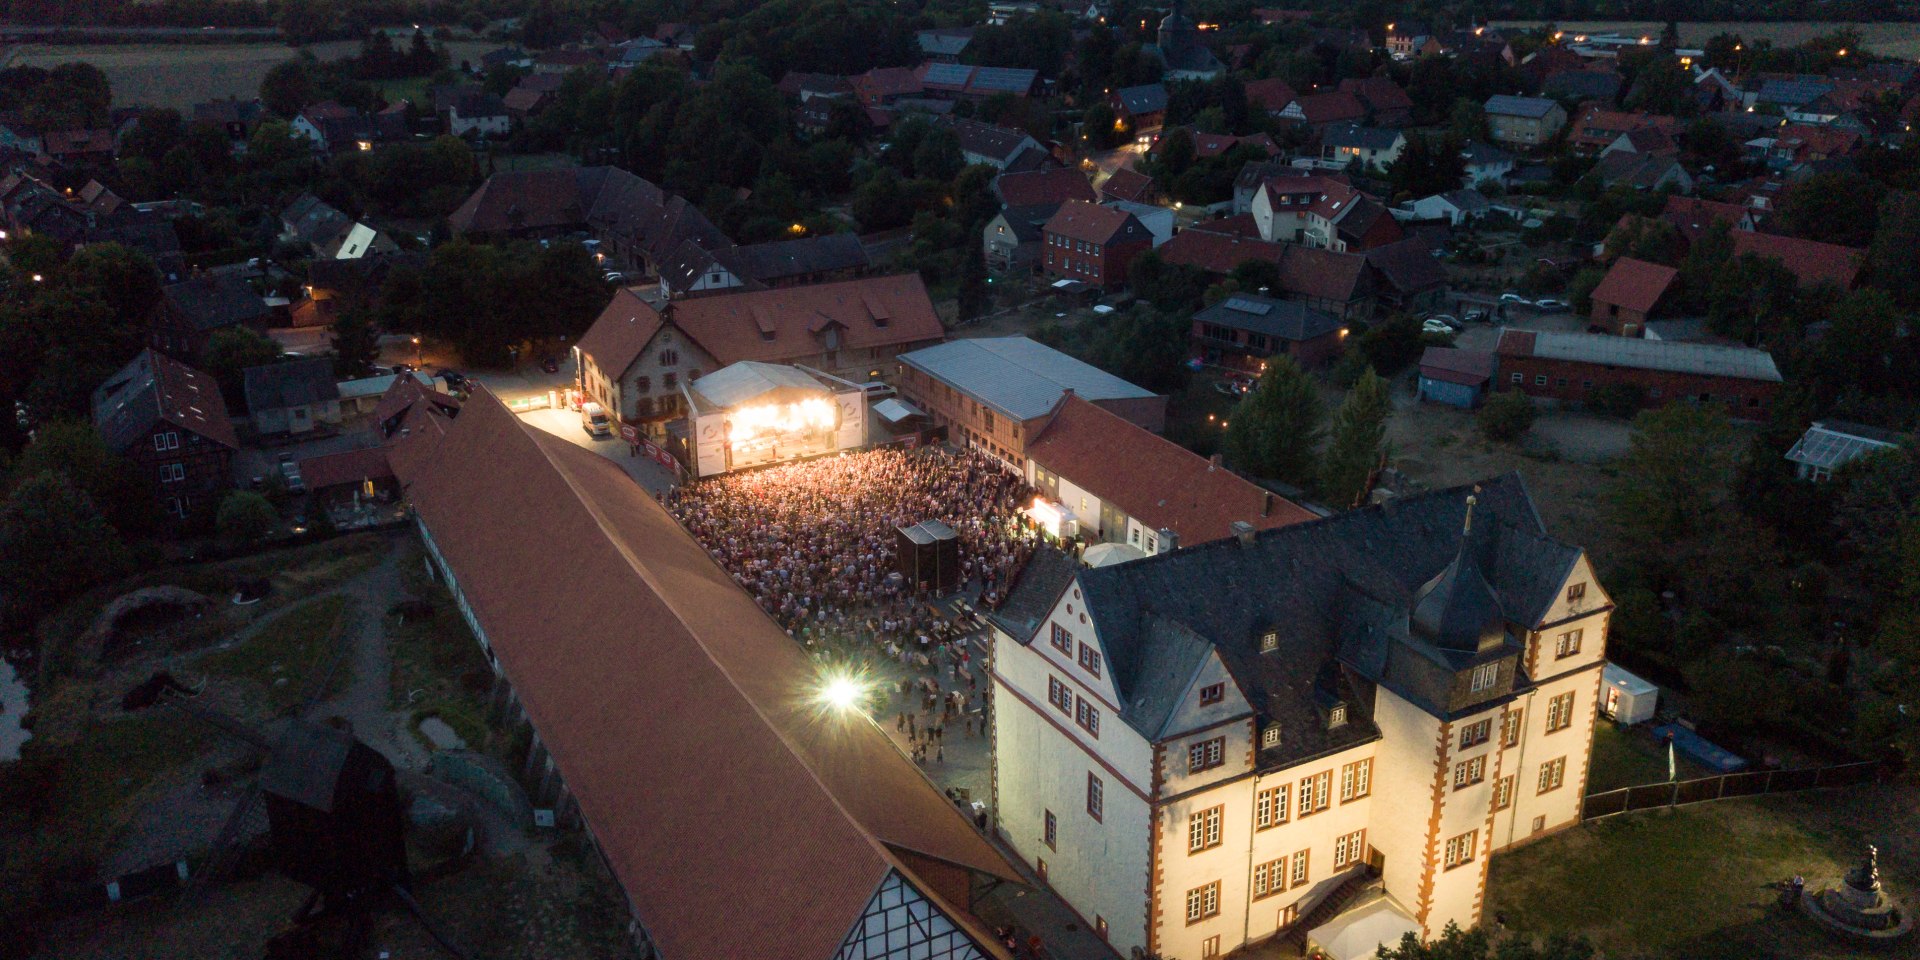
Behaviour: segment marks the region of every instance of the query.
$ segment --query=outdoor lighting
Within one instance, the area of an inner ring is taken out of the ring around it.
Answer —
[[[805,232],[805,228],[803,224],[797,222],[790,225],[788,229],[791,234],[798,236]]]
[[[357,146],[360,151],[370,151],[372,148],[372,142],[365,140],[357,141]]]
[[[32,281],[36,283],[42,282],[43,278],[42,274],[36,273],[31,276]]]
[[[1847,56],[1848,52],[1847,48],[1841,48],[1837,51],[1837,55],[1842,57]]]
[[[819,679],[819,685],[814,694],[814,701],[825,709],[841,712],[850,712],[860,708],[869,690],[869,685],[859,674],[843,669],[832,669],[823,672]]]
[[[8,236],[7,231],[3,230],[0,230],[0,241],[6,240]]]
[[[1341,328],[1339,332],[1339,336],[1345,338],[1349,333],[1349,328]]]
[[[1059,507],[1046,501],[1042,497],[1036,496],[1032,504],[1025,512],[1034,522],[1051,536],[1057,538],[1061,536],[1065,516]]]

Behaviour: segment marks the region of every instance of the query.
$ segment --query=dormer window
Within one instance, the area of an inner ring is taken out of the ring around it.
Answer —
[[[1266,749],[1278,747],[1281,742],[1281,729],[1279,723],[1270,723],[1261,731],[1261,748]]]
[[[1499,676],[1499,665],[1497,661],[1475,667],[1470,678],[1470,693],[1477,693],[1490,689],[1496,684]]]
[[[1333,729],[1346,725],[1347,720],[1347,708],[1345,704],[1337,704],[1329,709],[1328,728]]]
[[[1278,643],[1278,634],[1277,630],[1267,630],[1260,635],[1259,642],[1259,649],[1261,653],[1271,652],[1277,649]]]

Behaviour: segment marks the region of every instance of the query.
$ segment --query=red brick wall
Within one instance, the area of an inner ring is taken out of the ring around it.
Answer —
[[[1162,433],[1164,429],[1167,398],[1162,396],[1101,400],[1094,402],[1099,406],[1136,424],[1155,433]]]
[[[1675,400],[1709,394],[1714,402],[1728,402],[1731,415],[1741,419],[1763,419],[1779,384],[1734,378],[1615,367],[1536,357],[1501,355],[1495,389],[1506,390],[1517,389],[1531,397],[1578,402],[1586,401],[1589,388],[1610,384],[1639,385],[1645,392],[1645,407],[1656,408]]]
[[[1616,306],[1596,299],[1592,301],[1591,320],[1618,335],[1639,336],[1644,329],[1647,318],[1646,312]]]
[[[1043,240],[1043,268],[1049,275],[1082,281],[1109,290],[1125,287],[1128,266],[1134,257],[1151,247],[1150,239],[1105,245],[1098,256],[1059,246],[1049,241],[1053,235],[1049,234]],[[1099,275],[1080,266],[1094,262],[1099,263]]]

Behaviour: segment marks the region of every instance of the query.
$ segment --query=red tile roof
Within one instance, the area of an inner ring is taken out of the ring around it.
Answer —
[[[661,327],[662,319],[658,311],[639,296],[634,288],[624,287],[616,292],[612,299],[577,342],[577,348],[591,358],[602,374],[610,378],[617,378],[630,367]]]
[[[1257,260],[1278,264],[1286,254],[1285,245],[1251,237],[1241,237],[1195,227],[1181,231],[1161,245],[1156,251],[1166,263],[1195,267],[1217,276],[1229,274],[1242,262]]]
[[[1469,350],[1447,347],[1427,346],[1420,360],[1420,373],[1422,377],[1469,386],[1476,386],[1488,383],[1495,370],[1495,353],[1488,351]]]
[[[1146,203],[1150,201],[1155,184],[1152,177],[1131,168],[1122,168],[1115,171],[1101,185],[1100,192],[1105,198],[1134,202]]]
[[[1628,257],[1621,257],[1615,262],[1599,285],[1591,293],[1593,300],[1642,313],[1650,313],[1678,275],[1678,271],[1674,268]]]
[[[43,145],[46,153],[52,156],[64,156],[84,154],[103,154],[111,157],[116,150],[112,131],[104,129],[51,130],[44,135]]]
[[[1026,172],[1002,174],[995,180],[995,186],[1005,204],[1010,207],[1034,206],[1063,203],[1072,200],[1091,202],[1096,199],[1095,193],[1086,177],[1078,169],[1057,167]]]
[[[1801,285],[1812,286],[1829,281],[1844,290],[1853,288],[1866,252],[1859,249],[1790,237],[1753,232],[1737,231],[1732,235],[1734,256],[1751,255],[1778,260],[1796,275]]]
[[[481,388],[438,445],[418,455],[397,453],[393,464],[436,551],[458,579],[462,598],[563,778],[635,914],[662,955],[697,960],[813,960],[833,956],[887,875],[900,873],[998,959],[1006,954],[959,904],[945,903],[914,866],[930,861],[1013,879],[1013,869],[871,722],[823,712],[808,694],[818,683],[817,666],[656,502],[609,458],[526,425]],[[751,878],[755,916],[745,922],[739,912],[743,878]],[[529,570],[565,570],[566,576],[529,577]]]
[[[1089,401],[1067,393],[1027,447],[1029,458],[1154,530],[1172,529],[1185,547],[1231,536],[1234,521],[1244,521],[1261,530],[1316,519],[1312,512],[1268,492],[1232,472]]]
[[[1390,78],[1381,75],[1363,78],[1350,78],[1341,80],[1337,90],[1353,94],[1374,112],[1381,113],[1413,109],[1414,104],[1408,93]]]
[[[1083,201],[1067,201],[1044,227],[1045,232],[1091,243],[1105,244],[1115,241],[1122,232],[1129,229],[1130,222],[1137,228],[1139,223],[1128,212]]]
[[[850,78],[850,83],[857,98],[870,106],[885,98],[916,95],[924,91],[922,82],[912,69],[901,67],[877,68]]]
[[[1248,104],[1271,113],[1278,113],[1297,98],[1297,93],[1283,80],[1274,78],[1248,82],[1245,86],[1245,94]]]
[[[1242,144],[1248,144],[1261,148],[1269,158],[1279,153],[1279,148],[1269,135],[1263,133],[1245,137],[1220,134],[1208,134],[1195,132],[1193,136],[1196,157],[1209,158],[1223,154]]]
[[[1366,107],[1354,93],[1339,91],[1297,97],[1295,102],[1300,106],[1306,123],[1315,125],[1362,119],[1366,114]]]
[[[1668,197],[1661,218],[1673,225],[1684,238],[1691,242],[1707,231],[1714,223],[1723,223],[1733,230],[1742,229],[1740,224],[1748,222],[1749,210],[1739,205],[1673,195]]]
[[[744,360],[783,362],[823,353],[827,328],[838,326],[841,350],[898,347],[941,340],[946,334],[918,273],[759,291],[725,293],[671,302],[670,320],[724,366]],[[584,351],[594,332],[592,328],[580,343]],[[762,328],[772,330],[771,338],[761,335]],[[610,315],[604,310],[596,328]]]
[[[423,400],[445,411],[457,411],[461,405],[455,398],[427,387],[412,376],[399,376],[381,396],[374,409],[373,420],[375,424],[383,424]]]

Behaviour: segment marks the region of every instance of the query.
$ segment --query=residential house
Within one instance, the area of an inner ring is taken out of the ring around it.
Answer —
[[[1716,224],[1723,224],[1735,232],[1755,230],[1755,222],[1750,210],[1738,205],[1675,195],[1668,197],[1660,218],[1672,225],[1690,245]]]
[[[0,232],[15,238],[38,234],[57,243],[63,256],[94,244],[114,243],[144,252],[155,261],[164,278],[176,279],[185,272],[185,258],[173,226],[162,214],[131,205],[97,181],[90,181],[77,192],[62,190],[21,168],[0,177]]]
[[[1087,543],[1125,544],[1141,555],[1152,555],[1234,536],[1235,523],[1256,529],[1269,529],[1315,519],[1315,514],[1250,482],[1212,460],[1200,456],[1073,392],[1062,393],[1027,445],[1022,475],[1060,518],[1061,530],[1048,532]],[[1045,511],[1036,518],[1046,523]]]
[[[1341,251],[1357,252],[1402,239],[1403,230],[1381,204],[1352,186],[1324,176],[1307,177],[1277,177],[1267,180],[1253,200],[1251,212],[1262,239]]]
[[[1234,293],[1193,315],[1190,337],[1193,358],[1202,363],[1229,368],[1256,375],[1263,371],[1269,358],[1286,355],[1306,369],[1331,364],[1344,349],[1348,329],[1337,316],[1302,303],[1254,293]]]
[[[1484,195],[1473,189],[1458,189],[1414,200],[1409,205],[1413,218],[1423,220],[1445,220],[1450,226],[1458,227],[1477,221],[1493,211],[1493,205]]]
[[[920,94],[933,99],[979,101],[1000,95],[1027,97],[1038,93],[1041,85],[1038,72],[1030,68],[984,67],[953,63],[926,62],[914,71],[920,85]]]
[[[438,87],[433,91],[435,112],[440,118],[447,133],[459,137],[473,139],[489,139],[507,136],[511,131],[512,114],[502,99],[483,88],[468,85],[461,86]]]
[[[564,75],[577,70],[603,71],[606,67],[606,61],[600,53],[591,50],[562,48],[543,51],[534,58],[531,70],[536,74]]]
[[[1404,89],[1387,76],[1371,76],[1364,78],[1346,78],[1338,83],[1338,91],[1351,94],[1359,99],[1366,111],[1365,122],[1367,126],[1393,128],[1407,127],[1412,124],[1413,101]]]
[[[1644,126],[1621,134],[1599,152],[1602,157],[1620,152],[1667,157],[1678,156],[1679,146],[1667,132],[1656,126]]]
[[[838,75],[789,71],[781,77],[776,87],[783,95],[804,103],[816,98],[836,99],[852,97],[855,90],[847,78]]]
[[[224,492],[232,487],[232,458],[240,446],[219,388],[213,377],[148,348],[92,392],[92,421],[109,450],[131,462],[160,508],[175,520],[210,518]]]
[[[1254,198],[1266,182],[1277,177],[1326,177],[1340,183],[1350,183],[1351,178],[1343,171],[1323,170],[1293,166],[1291,161],[1283,158],[1276,158],[1263,161],[1246,161],[1235,177],[1231,213],[1236,216],[1250,212]]]
[[[1626,337],[1640,337],[1645,324],[1678,276],[1678,271],[1674,268],[1629,257],[1620,257],[1613,263],[1600,283],[1591,293],[1590,320],[1614,334]]]
[[[1624,78],[1617,70],[1584,68],[1562,70],[1545,79],[1541,86],[1541,95],[1564,102],[1575,104],[1592,101],[1611,103],[1616,101],[1624,85]]]
[[[1385,45],[1390,55],[1396,60],[1408,60],[1427,55],[1439,55],[1442,51],[1436,32],[1426,22],[1411,20],[1400,20],[1388,24],[1385,33]]]
[[[493,175],[447,219],[454,236],[541,238],[583,231],[598,239],[611,267],[633,267],[652,273],[686,241],[710,251],[732,246],[731,241],[688,200],[615,166],[504,172]]]
[[[971,891],[1020,877],[956,806],[934,788],[876,726],[851,715],[836,721],[795,705],[795,692],[818,685],[818,666],[619,464],[525,422],[481,387],[453,419],[421,412],[421,425],[393,446],[388,456],[407,497],[433,580],[445,587],[492,674],[508,726],[529,729],[530,803],[551,811],[605,867],[636,955],[828,960],[834,956],[1011,958],[972,909]],[[768,897],[807,905],[774,923],[738,923],[740,898],[722,878],[749,876]],[[610,736],[605,725],[637,703],[658,720]],[[823,721],[845,729],[820,737]]]
[[[1124,167],[1116,170],[1099,185],[1100,200],[1117,200],[1135,203],[1156,204],[1161,198],[1158,186],[1152,177],[1131,168]]]
[[[1847,421],[1830,419],[1813,422],[1784,457],[1794,464],[1797,478],[1814,482],[1829,481],[1839,469],[1859,459],[1896,449],[1912,439],[1910,435]]]
[[[1328,128],[1320,135],[1320,157],[1323,164],[1345,169],[1356,163],[1363,170],[1383,170],[1398,160],[1406,145],[1406,138],[1399,129],[1339,124]]]
[[[1261,240],[1254,230],[1222,232],[1199,225],[1181,231],[1157,250],[1167,263],[1196,267],[1215,278],[1226,278],[1243,262],[1260,261],[1274,264],[1280,273],[1279,287],[1271,292],[1283,299],[1301,302],[1345,320],[1368,320],[1373,314],[1378,297],[1376,272],[1370,268],[1364,255]]]
[[[960,56],[970,44],[975,31],[972,27],[921,30],[916,35],[916,40],[921,52],[928,60],[946,63],[957,63]]]
[[[113,130],[104,128],[85,128],[47,131],[42,136],[44,154],[59,163],[76,166],[110,164],[116,155],[116,145]]]
[[[1016,470],[1022,470],[1031,443],[1064,394],[1072,393],[1154,433],[1164,428],[1167,399],[1026,337],[963,338],[900,354],[895,385],[902,398],[928,414],[935,427],[947,427],[949,443],[991,454]]]
[[[263,436],[309,434],[321,424],[338,424],[342,419],[339,390],[330,358],[307,358],[245,368],[243,372],[244,394],[252,427]]]
[[[1387,896],[1368,907],[1368,940],[1431,939],[1449,925],[1477,926],[1489,858],[1516,844],[1579,824],[1612,606],[1585,552],[1548,535],[1520,478],[1508,475],[1263,531],[1242,526],[1233,537],[1138,560],[1088,568],[1049,548],[1037,553],[1000,607],[992,612],[996,829],[1074,911],[1104,933],[1115,952],[1187,958],[1218,957],[1284,933],[1295,945],[1359,887],[1377,877]]]
[[[920,97],[924,91],[920,78],[913,70],[901,67],[885,67],[873,69],[848,79],[853,95],[863,105],[869,107],[886,107],[903,98]]]
[[[1268,115],[1279,116],[1292,103],[1298,98],[1297,92],[1283,80],[1278,78],[1249,81],[1245,84],[1245,94],[1249,107],[1265,111]]]
[[[657,307],[640,296],[640,287],[622,287],[573,348],[579,389],[621,421],[641,426],[656,436],[663,435],[666,422],[684,414],[679,383],[743,360],[810,367],[857,383],[881,379],[898,353],[941,341],[945,333],[918,275],[882,276],[760,291],[725,291],[706,296],[669,300]]]
[[[1363,253],[1368,266],[1376,279],[1376,289],[1382,303],[1399,311],[1416,314],[1439,309],[1444,303],[1448,286],[1446,273],[1439,259],[1433,256],[1433,247],[1424,239],[1411,236],[1405,239],[1369,249]]]
[[[406,139],[408,134],[404,111],[384,110],[376,114],[368,114],[332,101],[324,101],[305,107],[292,121],[293,132],[308,139],[316,151],[325,153],[352,150],[370,150],[379,143]]]
[[[1568,144],[1576,153],[1595,155],[1607,150],[1625,135],[1641,130],[1652,129],[1669,135],[1668,145],[1671,146],[1670,134],[1677,133],[1678,123],[1673,117],[1639,112],[1626,112],[1607,109],[1602,104],[1589,104],[1569,125]]]
[[[243,154],[253,133],[266,118],[266,108],[258,98],[243,101],[231,96],[193,104],[191,122],[211,124],[219,127],[228,139],[234,154]]]
[[[1783,381],[1771,356],[1766,351],[1737,345],[1664,341],[1593,334],[1553,333],[1504,329],[1498,343],[1500,389],[1515,390],[1536,398],[1585,403],[1596,389],[1625,387],[1637,390],[1646,409],[1658,408],[1679,399],[1704,405],[1719,401],[1737,419],[1765,420],[1769,403]]]
[[[998,273],[1032,273],[1038,271],[1044,242],[1044,226],[1058,210],[1058,205],[1044,204],[1039,206],[1023,207],[1009,206],[1001,210],[983,229],[983,254],[988,270]]]
[[[969,164],[988,165],[1005,172],[1018,172],[1037,169],[1052,163],[1045,147],[1024,131],[957,117],[944,116],[934,118],[934,124],[951,130],[958,141],[963,158]]]
[[[859,237],[848,232],[708,250],[692,242],[683,242],[659,267],[661,291],[667,297],[696,296],[724,290],[756,290],[807,285],[854,278],[863,275],[872,264]]]
[[[993,189],[1007,207],[1056,206],[1074,200],[1091,203],[1097,199],[1094,189],[1083,173],[1073,168],[1052,167],[1046,169],[1000,175],[993,183]]]
[[[1126,286],[1128,268],[1134,257],[1152,247],[1151,233],[1132,214],[1079,200],[1065,202],[1043,228],[1042,270],[1048,275],[1081,281],[1106,290],[1115,290]]]
[[[1121,200],[1100,200],[1101,206],[1124,212],[1134,217],[1149,233],[1153,247],[1158,248],[1170,239],[1177,230],[1176,211],[1170,207],[1153,204],[1144,204]]]
[[[1684,193],[1692,190],[1695,182],[1676,157],[1671,155],[1618,151],[1603,155],[1588,175],[1597,179],[1607,186],[1626,185],[1643,192],[1654,192],[1671,189]]]
[[[1219,156],[1241,146],[1249,146],[1268,157],[1275,157],[1281,150],[1268,134],[1261,133],[1243,137],[1223,134],[1196,133],[1192,132],[1195,159],[1204,159]]]
[[[1336,91],[1298,96],[1277,114],[1280,120],[1304,126],[1319,131],[1337,124],[1358,124],[1366,121],[1367,109],[1358,96],[1350,92]]]
[[[1497,366],[1495,353],[1438,346],[1426,346],[1419,363],[1418,395],[1421,400],[1468,409],[1477,408],[1488,394]]]
[[[1158,134],[1162,129],[1168,104],[1168,91],[1164,84],[1157,83],[1117,89],[1111,96],[1119,126],[1131,135],[1144,139]]]
[[[1733,252],[1736,257],[1749,255],[1777,260],[1797,277],[1800,286],[1809,287],[1830,284],[1842,291],[1854,289],[1867,252],[1860,249],[1773,234],[1748,231],[1737,231],[1732,234]]]
[[[1496,142],[1526,149],[1532,149],[1548,144],[1567,123],[1567,112],[1556,102],[1550,99],[1495,94],[1484,103],[1484,110],[1492,138]]]
[[[244,327],[264,335],[269,325],[270,308],[242,277],[231,274],[195,276],[183,281],[163,286],[161,300],[151,323],[148,345],[176,358],[196,358],[202,355],[208,340],[216,331],[232,327]]]

